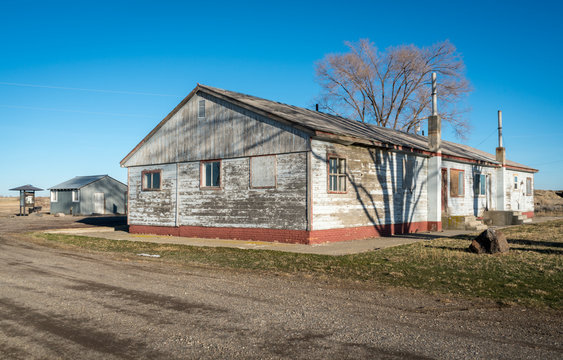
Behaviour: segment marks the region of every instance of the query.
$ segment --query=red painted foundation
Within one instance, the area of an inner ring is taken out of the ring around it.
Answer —
[[[522,212],[522,214],[528,218],[533,218],[534,216],[534,211],[530,211],[532,212]]]
[[[230,239],[261,241],[304,244],[316,244],[328,242],[334,242],[355,240],[368,238],[426,231],[441,231],[441,222],[418,222],[416,223],[384,225],[309,231],[297,230],[250,228],[217,227],[182,226],[178,227],[149,226],[145,225],[130,225],[129,232],[139,234],[151,234],[190,237]]]

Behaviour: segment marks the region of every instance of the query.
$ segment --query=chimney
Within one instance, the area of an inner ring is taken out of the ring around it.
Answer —
[[[319,105],[317,102],[316,106],[316,110],[318,113],[319,109]]]
[[[502,133],[502,113],[499,109],[498,114],[498,146],[496,149],[496,160],[503,165],[505,165],[506,161],[506,151],[504,147],[503,148]]]
[[[430,152],[440,152],[441,144],[441,119],[438,114],[437,107],[437,89],[436,74],[434,71],[432,74],[432,111],[431,116],[428,117],[428,143]]]

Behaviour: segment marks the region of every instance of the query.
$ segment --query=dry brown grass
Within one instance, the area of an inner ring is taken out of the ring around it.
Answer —
[[[19,197],[0,197],[0,216],[7,216],[19,214]],[[42,206],[41,212],[45,213],[50,211],[50,201],[48,197],[36,197],[36,206]]]
[[[563,216],[563,198],[559,196],[552,190],[535,190],[534,193],[535,213],[540,216]]]
[[[539,224],[522,225],[502,230],[506,235],[512,249],[505,255],[479,255],[471,253],[467,249],[473,236],[462,236],[458,238],[443,238],[353,255],[334,256],[288,253],[264,250],[247,250],[227,248],[194,247],[182,245],[135,242],[59,234],[36,233],[32,238],[39,243],[51,246],[69,248],[80,248],[96,251],[119,253],[128,258],[136,258],[139,253],[158,254],[162,257],[153,261],[181,264],[214,266],[262,272],[271,271],[278,273],[297,274],[363,282],[367,284],[409,287],[439,293],[452,294],[472,298],[477,297],[495,300],[501,304],[516,304],[563,309],[563,219]]]

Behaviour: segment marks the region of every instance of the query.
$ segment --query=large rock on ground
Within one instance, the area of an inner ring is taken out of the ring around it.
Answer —
[[[509,246],[505,235],[500,231],[496,231],[493,229],[487,229],[481,233],[478,237],[474,239],[469,247],[470,251],[475,253],[480,254],[486,253],[491,254],[508,252]]]

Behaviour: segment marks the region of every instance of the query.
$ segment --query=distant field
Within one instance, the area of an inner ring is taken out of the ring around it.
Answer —
[[[8,216],[12,215],[19,214],[19,197],[0,197],[0,216]],[[50,211],[50,202],[48,197],[36,197],[36,206],[42,206],[41,212],[45,213]]]

